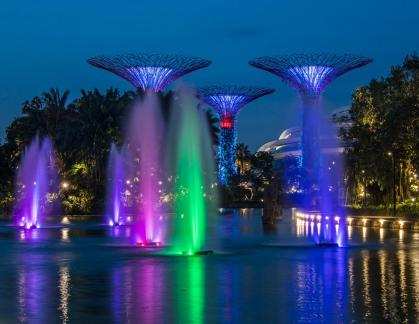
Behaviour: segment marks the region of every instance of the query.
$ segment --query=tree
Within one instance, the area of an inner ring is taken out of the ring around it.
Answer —
[[[240,143],[236,145],[235,151],[236,155],[236,159],[238,166],[238,174],[244,175],[245,171],[245,164],[246,162],[250,162],[251,154],[249,150],[248,146],[242,143]]]
[[[348,123],[352,126],[343,131],[344,139],[352,144],[347,153],[347,182],[352,204],[360,201],[360,190],[365,182],[370,202],[388,204],[391,200],[392,174],[392,157],[396,162],[397,193],[398,201],[404,201],[418,194],[414,192],[418,184],[414,183],[419,167],[418,161],[419,133],[419,57],[414,54],[406,57],[402,65],[392,68],[389,76],[376,80],[372,80],[368,86],[358,88],[353,96],[353,102],[348,115],[340,120]]]

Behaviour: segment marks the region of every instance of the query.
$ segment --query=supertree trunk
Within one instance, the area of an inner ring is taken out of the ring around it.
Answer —
[[[220,142],[218,150],[218,165],[219,181],[223,186],[227,186],[230,179],[237,172],[236,167],[236,156],[235,152],[236,144],[236,134],[235,121],[239,112],[245,105],[258,98],[264,96],[273,92],[273,89],[258,87],[228,86],[211,86],[198,89],[198,98],[215,109],[218,113],[220,117],[220,126],[221,130],[220,137]]]
[[[306,176],[304,187],[309,193],[319,188],[319,182],[321,166],[321,156],[320,133],[320,111],[319,102],[320,98],[317,96],[304,96],[303,101],[302,146],[302,163]]]
[[[236,142],[236,131],[234,126],[230,128],[221,128],[220,137],[220,143],[218,149],[218,173],[219,181],[223,186],[227,186],[230,178],[232,175],[236,174],[235,152]]]

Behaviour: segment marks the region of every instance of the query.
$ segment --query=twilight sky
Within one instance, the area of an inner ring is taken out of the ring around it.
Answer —
[[[257,56],[306,52],[347,52],[368,56],[374,59],[374,63],[343,76],[327,87],[324,97],[325,109],[331,110],[350,104],[351,96],[356,86],[367,84],[371,78],[377,78],[388,73],[391,66],[401,63],[405,55],[419,50],[419,1],[415,0],[317,0],[257,0],[214,0],[204,1],[180,0],[174,1],[116,0],[71,0],[22,0],[18,1],[3,1],[0,7],[0,61],[3,66],[0,77],[0,138],[4,139],[4,130],[13,119],[20,115],[21,103],[53,87],[70,90],[73,96],[78,96],[81,88],[106,90],[110,86],[130,90],[130,84],[114,75],[87,65],[85,61],[88,57],[100,54],[115,54],[128,52],[169,53],[200,56],[214,61],[210,67],[190,74],[182,79],[194,85],[230,84],[268,86],[276,89],[275,93],[257,100],[245,107],[241,112],[238,120],[239,142],[245,142],[253,151],[266,141],[276,138],[283,129],[299,124],[300,111],[298,98],[294,91],[276,76],[249,66],[247,62]]]

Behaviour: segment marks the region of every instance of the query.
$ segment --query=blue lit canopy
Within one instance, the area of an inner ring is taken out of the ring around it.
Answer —
[[[201,58],[176,55],[143,54],[126,54],[111,56],[101,56],[93,57],[87,60],[88,63],[94,66],[111,72],[125,79],[137,88],[141,88],[143,91],[150,90],[157,92],[162,91],[174,80],[190,72],[209,66],[211,62]]]
[[[267,71],[279,76],[285,81],[289,83],[303,94],[308,95],[318,95],[322,93],[326,86],[339,76],[353,69],[369,64],[372,60],[366,57],[349,54],[334,54],[322,53],[320,54],[301,54],[277,56],[269,56],[257,58],[249,62],[250,65]]]
[[[198,96],[201,100],[215,109],[219,113],[222,118],[229,118],[234,119],[235,116],[240,109],[250,102],[260,97],[274,92],[274,89],[260,87],[240,86],[211,86],[198,89]]]

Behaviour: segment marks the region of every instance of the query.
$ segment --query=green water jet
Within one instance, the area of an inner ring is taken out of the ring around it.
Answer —
[[[208,212],[211,208],[210,196],[211,178],[213,178],[213,163],[214,158],[206,120],[198,109],[195,102],[190,94],[183,94],[179,100],[179,105],[175,107],[177,116],[172,125],[172,135],[175,134],[174,138],[176,150],[175,155],[175,177],[174,181],[175,197],[175,217],[173,237],[173,245],[176,253],[188,255],[199,254],[205,254],[206,243],[208,223]]]

